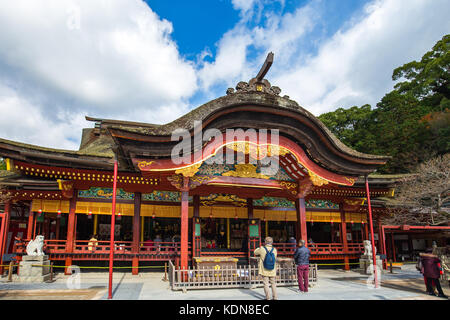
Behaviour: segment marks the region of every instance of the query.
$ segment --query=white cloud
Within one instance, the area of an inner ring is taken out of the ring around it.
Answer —
[[[85,120],[83,114],[74,114],[62,111],[49,117],[49,114],[40,106],[36,106],[20,96],[17,92],[10,88],[0,85],[0,114],[5,116],[0,117],[0,126],[2,133],[6,133],[7,137],[3,134],[0,138],[7,138],[11,140],[24,142],[37,145],[42,145],[46,147],[55,147],[72,150],[77,150],[79,146],[79,139],[81,135],[80,129],[85,126]]]
[[[205,72],[200,72],[199,76],[205,89],[226,79],[228,86],[234,86],[238,80],[249,80],[256,72],[269,51],[273,51],[275,55],[274,65],[267,77],[270,82],[282,88],[282,95],[286,94],[316,115],[342,107],[348,107],[369,103],[374,106],[383,96],[393,88],[393,83],[391,78],[393,69],[410,61],[418,59],[450,30],[450,21],[447,16],[450,11],[450,3],[445,0],[380,0],[369,3],[362,14],[355,16],[345,24],[345,29],[338,30],[330,39],[319,39],[317,54],[313,54],[302,47],[310,47],[313,40],[311,34],[320,27],[322,8],[325,3],[313,1],[291,13],[287,13],[281,16],[273,12],[267,12],[265,26],[249,27],[244,17],[238,25],[218,42],[218,54],[216,60],[206,65]],[[253,12],[249,2],[234,1],[235,5],[245,12]],[[259,53],[258,57],[243,58],[243,53],[253,47],[257,48]],[[252,6],[258,6],[258,1],[252,1]],[[237,40],[235,45],[231,39]],[[228,38],[232,33],[233,39]]]
[[[176,44],[171,38],[172,24],[166,20],[161,20],[144,2],[137,0],[97,1],[43,0],[30,1],[20,0],[14,1],[0,0],[0,85],[11,88],[14,93],[9,101],[27,101],[18,105],[31,107],[37,113],[57,120],[55,115],[69,113],[75,118],[82,112],[90,115],[160,123],[171,120],[187,111],[186,101],[197,89],[197,78],[194,65],[180,56]],[[39,144],[57,146],[65,144],[44,137]],[[29,142],[31,136],[23,135],[17,138]],[[0,130],[0,136],[9,137],[8,131]],[[78,141],[82,131],[80,126],[77,130]]]
[[[280,16],[272,12],[265,13],[265,26],[257,26],[249,28],[247,24],[247,18],[242,18],[240,22],[231,30],[224,34],[217,45],[218,48],[216,57],[213,62],[205,62],[203,66],[198,73],[202,89],[206,91],[211,87],[218,83],[224,82],[231,86],[236,85],[237,81],[245,80],[246,81],[255,76],[258,69],[262,64],[266,56],[269,51],[274,51],[276,55],[276,63],[287,66],[290,59],[299,49],[299,40],[308,31],[313,27],[317,14],[309,4],[307,6],[299,8],[293,12]],[[255,57],[248,54],[251,47],[262,52],[262,55]],[[249,6],[249,3],[245,2],[245,6],[240,7],[243,12],[251,11],[253,7]],[[262,3],[256,1],[251,5],[255,6]]]
[[[316,56],[310,58],[306,63],[295,65],[290,73],[280,72],[276,77],[276,81],[284,91],[288,95],[300,102],[303,106],[317,115],[341,107],[347,107],[369,103],[374,106],[382,97],[386,93],[392,89],[393,83],[391,78],[393,69],[412,60],[418,59],[436,43],[450,28],[450,21],[447,14],[450,9],[450,2],[443,0],[428,1],[422,0],[400,1],[396,0],[375,1],[366,7],[365,16],[358,22],[347,30],[338,32],[330,39],[324,42]]]

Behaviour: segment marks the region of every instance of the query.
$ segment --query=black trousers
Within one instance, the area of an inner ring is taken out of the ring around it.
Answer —
[[[435,293],[434,292],[432,283],[433,285],[433,281],[434,283],[438,292],[440,295],[444,295],[444,293],[441,287],[440,283],[439,278],[435,279],[429,278],[427,276],[426,281],[427,292],[431,293]]]

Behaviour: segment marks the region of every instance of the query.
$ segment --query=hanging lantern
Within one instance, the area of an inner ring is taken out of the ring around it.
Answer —
[[[212,209],[211,207],[209,218],[212,219],[213,217],[212,213]]]
[[[353,227],[354,222],[355,221],[351,220],[351,224]]]
[[[57,218],[60,218],[61,216],[61,212],[62,214],[61,210],[58,210],[57,213]]]
[[[332,226],[334,222],[332,221],[334,220],[331,220],[331,224]]]
[[[312,218],[311,220],[311,226],[315,225],[314,224],[314,222]]]
[[[237,220],[238,219],[237,210],[235,207],[235,219]]]
[[[118,210],[118,214],[116,215],[118,215],[117,220],[121,220],[121,205],[119,202],[118,206],[119,206]]]
[[[93,211],[89,210],[88,215],[88,219],[91,219],[92,217],[92,212]]]

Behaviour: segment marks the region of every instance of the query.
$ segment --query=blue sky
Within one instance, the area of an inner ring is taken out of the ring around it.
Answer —
[[[303,107],[317,116],[340,107],[347,108],[368,103],[374,106],[394,85],[391,79],[393,68],[419,58],[450,30],[450,2],[446,0],[200,0],[193,1],[133,0],[98,1],[84,0],[0,0],[0,132],[0,138],[56,148],[78,149],[82,128],[93,126],[83,118],[88,116],[163,124],[172,121],[200,105],[225,94],[226,89],[254,77],[270,50],[275,54],[274,63],[266,78]]]
[[[216,43],[224,33],[233,28],[240,20],[240,11],[235,9],[231,1],[221,0],[203,0],[187,1],[177,0],[173,1],[159,0],[145,0],[150,8],[162,18],[172,22],[174,30],[171,37],[176,40],[180,52],[188,59],[195,60],[196,56],[206,48],[211,50],[212,56],[216,55]],[[323,13],[320,30],[316,30],[318,34],[311,34],[310,36],[328,37],[342,27],[370,1],[366,0],[328,0],[323,2]],[[276,1],[266,1],[260,17],[256,16],[246,23],[251,27],[265,24],[264,13],[273,12],[279,15],[283,15],[294,12],[297,8],[306,5],[310,1],[302,0],[288,0],[283,3]],[[312,51],[317,48],[314,42],[310,42],[309,47],[303,49]]]

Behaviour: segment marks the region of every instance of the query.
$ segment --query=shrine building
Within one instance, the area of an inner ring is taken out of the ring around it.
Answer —
[[[114,261],[122,261],[138,274],[138,267],[148,263],[172,261],[181,267],[191,265],[193,258],[213,256],[238,258],[246,262],[267,235],[273,237],[280,256],[292,256],[295,247],[291,238],[306,240],[312,253],[312,261],[340,262],[346,270],[363,252],[363,240],[369,238],[366,179],[370,187],[376,244],[380,253],[384,254],[395,246],[385,238],[380,219],[385,212],[383,206],[377,204],[377,198],[393,197],[393,179],[372,173],[386,163],[390,157],[360,153],[344,145],[313,115],[264,79],[267,68],[248,82],[239,82],[235,89],[228,89],[225,95],[202,105],[173,122],[162,125],[86,117],[94,126],[83,129],[79,151],[61,150],[0,139],[0,155],[3,166],[0,171],[0,183],[6,188],[2,194],[10,196],[2,210],[1,257],[12,256],[19,260],[25,253],[26,243],[37,235],[45,236],[45,251],[53,262],[67,266],[81,262],[108,261],[111,218],[114,162],[118,162],[117,193]],[[172,133],[179,128],[190,142],[188,152],[183,153],[181,163],[173,160],[173,151],[181,141],[172,140]],[[278,161],[278,170],[267,175],[262,153]],[[205,132],[210,129],[221,134],[219,138],[194,141],[197,131]],[[232,161],[219,163],[210,160],[225,154],[234,156]],[[231,137],[225,133],[231,129],[244,131],[244,138],[238,134]],[[277,133],[275,142],[273,138],[261,137],[264,132]],[[98,242],[94,247],[88,241],[96,234]],[[254,136],[250,140],[245,132],[251,132]]]

